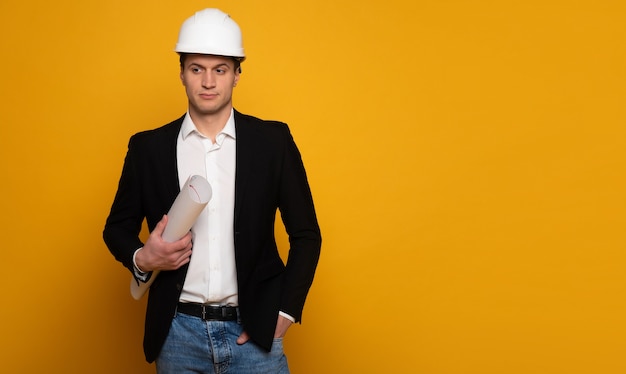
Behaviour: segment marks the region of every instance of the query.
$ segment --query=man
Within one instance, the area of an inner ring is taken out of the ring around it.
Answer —
[[[144,350],[148,362],[156,361],[157,373],[203,372],[208,373],[289,373],[282,347],[282,339],[292,322],[299,322],[306,296],[311,285],[320,253],[321,236],[305,171],[300,155],[286,124],[261,120],[233,110],[232,92],[240,78],[240,64],[245,58],[239,26],[227,15],[216,9],[206,9],[197,13],[182,24],[176,49],[180,57],[180,76],[188,98],[188,111],[184,116],[160,128],[139,133],[131,137],[118,188],[104,231],[104,239],[112,254],[130,270],[137,282],[146,282],[154,270],[160,271],[150,288],[145,321]],[[168,219],[166,214],[189,175],[203,175],[212,186],[212,198],[188,234],[179,240],[168,244],[161,238]],[[280,258],[274,237],[274,222],[278,208],[289,236],[290,248],[286,266]],[[138,237],[144,217],[151,232],[144,245]]]

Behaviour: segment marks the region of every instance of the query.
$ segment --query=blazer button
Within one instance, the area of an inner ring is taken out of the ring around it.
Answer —
[[[179,291],[183,290],[182,289],[182,284],[178,283],[176,285],[176,289]]]

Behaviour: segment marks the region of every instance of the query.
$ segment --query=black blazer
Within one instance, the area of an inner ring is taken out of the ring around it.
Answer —
[[[269,351],[271,347],[279,309],[300,321],[305,299],[312,282],[320,253],[321,237],[310,190],[301,156],[285,123],[265,121],[235,111],[236,153],[234,236],[240,311],[243,326],[253,341]],[[158,129],[138,133],[131,137],[116,195],[104,229],[103,237],[111,253],[133,273],[132,257],[135,250],[143,246],[138,236],[145,217],[150,232],[169,209],[180,189],[177,170],[176,143],[184,116]],[[161,272],[150,288],[146,313],[144,341],[144,350],[148,363],[155,360],[167,336],[188,268],[187,264],[178,270]],[[274,226],[277,207],[279,209],[289,237],[290,248],[286,266],[279,256],[274,236]]]

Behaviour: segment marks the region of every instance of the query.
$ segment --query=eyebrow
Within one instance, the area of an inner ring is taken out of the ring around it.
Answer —
[[[193,67],[191,66],[196,66],[205,69],[209,69],[207,68],[213,69],[221,67],[226,67],[230,69],[230,66],[225,62],[219,63],[210,67],[208,67],[199,63],[195,62],[191,62],[188,66],[188,68]]]

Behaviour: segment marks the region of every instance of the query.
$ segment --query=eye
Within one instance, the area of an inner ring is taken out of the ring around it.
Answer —
[[[196,66],[190,68],[191,72],[195,74],[200,73],[202,71],[201,68],[200,68]]]
[[[225,73],[225,69],[221,68],[217,68],[216,71],[218,74],[223,74]]]

